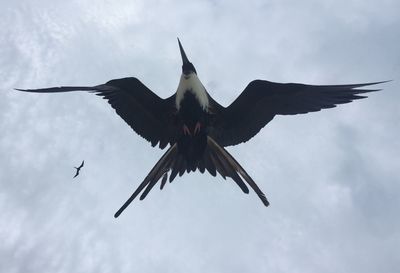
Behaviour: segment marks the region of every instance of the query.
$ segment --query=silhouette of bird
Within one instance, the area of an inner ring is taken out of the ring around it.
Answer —
[[[79,167],[73,167],[76,169],[76,173],[74,177],[73,178],[77,177],[79,174],[80,170],[84,165],[84,159]]]
[[[182,72],[176,93],[165,99],[159,97],[136,78],[132,77],[111,80],[104,84],[93,86],[68,86],[37,89],[16,89],[22,91],[40,93],[52,93],[76,91],[88,91],[106,99],[120,117],[138,134],[150,142],[154,146],[158,145],[162,149],[169,145],[168,149],[139,186],[113,217],[118,217],[127,206],[142,192],[140,200],[144,199],[157,182],[162,178],[160,189],[164,187],[169,175],[169,181],[172,182],[177,175],[181,176],[186,172],[198,170],[203,174],[206,170],[214,177],[218,172],[223,178],[230,177],[241,189],[245,194],[249,192],[248,185],[255,191],[265,206],[269,205],[267,198],[250,176],[224,147],[240,144],[249,140],[277,115],[293,115],[319,111],[366,97],[365,94],[380,89],[359,89],[368,86],[384,82],[376,82],[340,85],[311,85],[295,83],[279,83],[262,80],[252,80],[239,96],[227,107],[223,107],[211,97],[199,79],[197,72],[194,66],[189,60],[178,38],[182,62]]]

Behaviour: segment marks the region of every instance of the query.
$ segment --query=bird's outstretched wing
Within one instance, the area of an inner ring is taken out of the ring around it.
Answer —
[[[175,97],[174,95],[166,99],[162,99],[154,93],[136,78],[130,77],[129,78],[115,79],[104,84],[91,87],[73,86],[56,87],[39,89],[15,89],[21,91],[39,93],[52,93],[78,91],[86,91],[95,93],[107,100],[111,106],[115,109],[117,113],[134,131],[147,140],[154,146],[159,143],[160,148],[165,148],[168,143],[175,143],[175,133],[172,115],[174,114],[175,108]]]
[[[261,80],[255,80],[250,83],[231,105],[225,108],[219,105],[214,110],[214,118],[212,127],[209,134],[217,143],[224,147],[241,143],[247,141],[257,134],[266,124],[272,120],[275,115],[293,115],[319,111],[326,108],[332,108],[339,104],[349,103],[354,100],[359,99],[366,98],[366,96],[360,94],[381,90],[379,89],[357,89],[366,86],[378,84],[382,82],[342,85],[309,85],[294,83],[283,84]]]
[[[79,174],[80,169],[75,167],[76,171],[75,175],[72,177],[74,178],[78,176]]]

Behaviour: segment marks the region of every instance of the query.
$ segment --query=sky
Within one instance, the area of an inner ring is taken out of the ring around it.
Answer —
[[[385,272],[400,272],[400,179],[400,107],[400,15],[400,2],[395,0],[327,0],[176,1],[132,0],[12,1],[0,0],[0,205],[0,272],[258,272]],[[342,84],[393,80],[379,86],[383,91],[370,94],[369,98],[316,113],[304,115],[276,117],[254,138],[243,144],[227,148],[265,192],[271,204],[267,209],[254,193],[244,195],[233,181],[198,173],[186,174],[165,187],[163,191],[154,188],[144,201],[135,200],[118,219],[112,216],[143,179],[163,153],[134,133],[104,100],[89,93],[41,94],[19,93],[12,88],[35,88],[65,85],[98,85],[111,79],[134,76],[164,99],[176,91],[181,71],[181,61],[176,37],[179,37],[189,58],[195,65],[200,79],[214,99],[227,107],[253,79],[314,84]],[[77,178],[71,179],[82,160],[86,162]]]

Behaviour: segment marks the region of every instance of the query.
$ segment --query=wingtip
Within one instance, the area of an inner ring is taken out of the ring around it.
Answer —
[[[372,82],[364,84],[363,86],[375,85],[380,84],[387,83],[392,81],[394,80],[386,80],[384,81]],[[372,90],[375,91],[380,91],[381,89],[377,90]],[[360,87],[362,87],[361,85]]]
[[[22,92],[38,93],[41,93],[39,92],[38,92],[33,89],[26,89],[14,88],[14,90]]]

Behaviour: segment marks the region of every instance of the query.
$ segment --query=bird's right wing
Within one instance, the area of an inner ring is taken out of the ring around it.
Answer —
[[[78,91],[86,91],[94,93],[108,100],[109,104],[115,109],[117,113],[134,131],[147,140],[155,147],[158,143],[161,149],[165,148],[168,143],[173,144],[176,139],[173,116],[175,112],[175,95],[166,99],[162,99],[154,93],[136,78],[130,77],[129,78],[115,79],[104,84],[91,87],[73,86],[69,86],[35,89],[15,89],[21,91],[39,93],[52,93]]]
[[[319,111],[326,108],[332,108],[339,104],[349,103],[354,100],[365,98],[365,93],[380,90],[378,89],[358,89],[366,86],[378,84],[383,82],[366,83],[343,85],[311,85],[295,83],[278,83],[261,80],[256,80],[249,83],[248,85],[232,104],[225,108],[215,103],[214,108],[214,119],[209,134],[217,143],[224,147],[230,145],[234,145],[247,141],[255,135],[269,122],[273,119],[275,115],[293,115]]]

